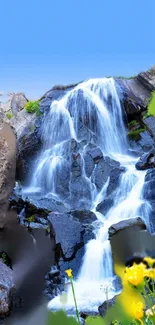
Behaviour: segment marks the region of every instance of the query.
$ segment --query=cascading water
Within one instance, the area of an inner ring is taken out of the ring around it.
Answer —
[[[135,170],[136,159],[129,155],[128,146],[123,118],[122,110],[114,79],[111,78],[95,79],[84,82],[80,84],[66,94],[65,96],[51,104],[50,112],[45,117],[42,129],[42,137],[44,145],[38,161],[36,162],[35,171],[29,190],[31,192],[40,193],[40,196],[51,196],[63,199],[60,189],[60,184],[64,174],[68,173],[69,183],[66,185],[68,196],[70,192],[70,143],[71,139],[75,139],[77,143],[84,141],[96,144],[101,150],[104,156],[108,156],[117,161],[126,168],[120,179],[119,187],[116,191],[114,205],[105,216],[95,210],[97,205],[105,196],[109,180],[99,192],[94,184],[92,178],[86,177],[84,160],[83,157],[86,143],[80,153],[82,160],[82,174],[92,194],[92,201],[91,208],[96,214],[101,226],[96,231],[96,238],[88,242],[83,260],[82,266],[75,284],[76,297],[79,309],[86,309],[97,310],[99,305],[105,300],[105,295],[100,286],[106,283],[112,283],[114,275],[110,242],[108,239],[108,230],[111,225],[125,219],[134,218],[140,215],[144,219],[141,207],[145,203],[142,198],[142,194],[145,172]],[[64,308],[68,309],[73,308],[74,304],[71,291],[68,291],[68,303],[61,306],[59,297],[55,297],[49,304],[49,308]],[[115,295],[115,288],[112,288],[109,294],[109,298]],[[63,200],[67,200],[67,196]],[[70,201],[68,200],[72,209]]]

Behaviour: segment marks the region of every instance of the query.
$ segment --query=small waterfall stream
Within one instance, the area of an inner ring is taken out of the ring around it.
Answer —
[[[40,196],[47,196],[51,195],[60,199],[62,198],[58,190],[58,184],[63,174],[67,172],[67,168],[70,168],[70,162],[69,151],[67,146],[68,140],[74,139],[78,142],[85,140],[93,142],[102,150],[103,156],[108,156],[117,161],[125,168],[125,172],[121,176],[119,186],[116,192],[114,204],[106,216],[96,211],[97,204],[103,200],[106,195],[106,191],[109,179],[99,193],[97,190],[91,178],[87,178],[87,182],[92,194],[92,208],[101,224],[100,228],[96,230],[96,238],[87,243],[81,269],[75,283],[75,288],[78,306],[79,309],[88,310],[86,309],[96,310],[101,303],[105,300],[105,295],[100,286],[106,283],[112,283],[114,275],[113,268],[111,247],[108,238],[108,230],[111,225],[123,220],[140,216],[144,219],[141,207],[144,202],[142,196],[145,172],[136,170],[135,167],[136,159],[129,154],[129,147],[127,142],[122,110],[114,79],[112,78],[105,79],[94,79],[81,83],[58,100],[53,102],[49,113],[45,117],[42,129],[42,137],[44,145],[39,158],[36,162],[34,174],[30,185],[28,189],[29,193],[40,193]],[[68,291],[68,305],[61,305],[59,297],[55,297],[49,304],[49,308],[64,308],[68,309],[73,308],[74,304],[72,297],[72,293]],[[110,287],[109,298],[115,295],[115,288]],[[86,179],[85,167],[83,163],[83,177]],[[81,133],[81,125],[85,126],[85,132]],[[83,152],[80,153],[83,158]]]

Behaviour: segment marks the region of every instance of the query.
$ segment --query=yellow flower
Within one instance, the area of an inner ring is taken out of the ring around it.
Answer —
[[[134,265],[130,267],[126,267],[125,272],[126,272],[125,275],[124,280],[131,284],[135,286],[137,286],[141,285],[144,281],[144,277],[145,265],[142,263],[138,264],[134,264]]]
[[[135,320],[141,320],[139,319],[143,318],[144,314],[144,304],[140,301],[136,302],[133,302],[132,307],[133,318],[137,319]]]
[[[155,269],[151,268],[150,269],[146,269],[144,272],[144,276],[148,277],[152,279],[155,279]]]
[[[150,257],[145,257],[143,260],[148,263],[148,264],[151,268],[154,263],[155,263],[155,259],[154,259]]]
[[[69,278],[73,277],[72,276],[72,269],[68,269],[65,271]]]

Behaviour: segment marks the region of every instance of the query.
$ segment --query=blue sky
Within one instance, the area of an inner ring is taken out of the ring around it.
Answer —
[[[0,91],[24,91],[29,98],[37,98],[42,95],[46,91],[56,84],[66,84],[83,80],[89,78],[120,75],[129,76],[145,70],[155,64],[155,0],[63,0],[1,0],[0,11],[0,28],[1,32],[0,41]]]

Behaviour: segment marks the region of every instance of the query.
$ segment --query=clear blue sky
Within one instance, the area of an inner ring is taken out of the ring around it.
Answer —
[[[79,81],[93,77],[102,77],[112,75],[119,75],[130,76],[147,69],[155,64],[155,0],[22,0],[1,0],[0,9],[0,91],[24,91],[29,98],[36,98],[40,96],[55,84],[66,84]]]

